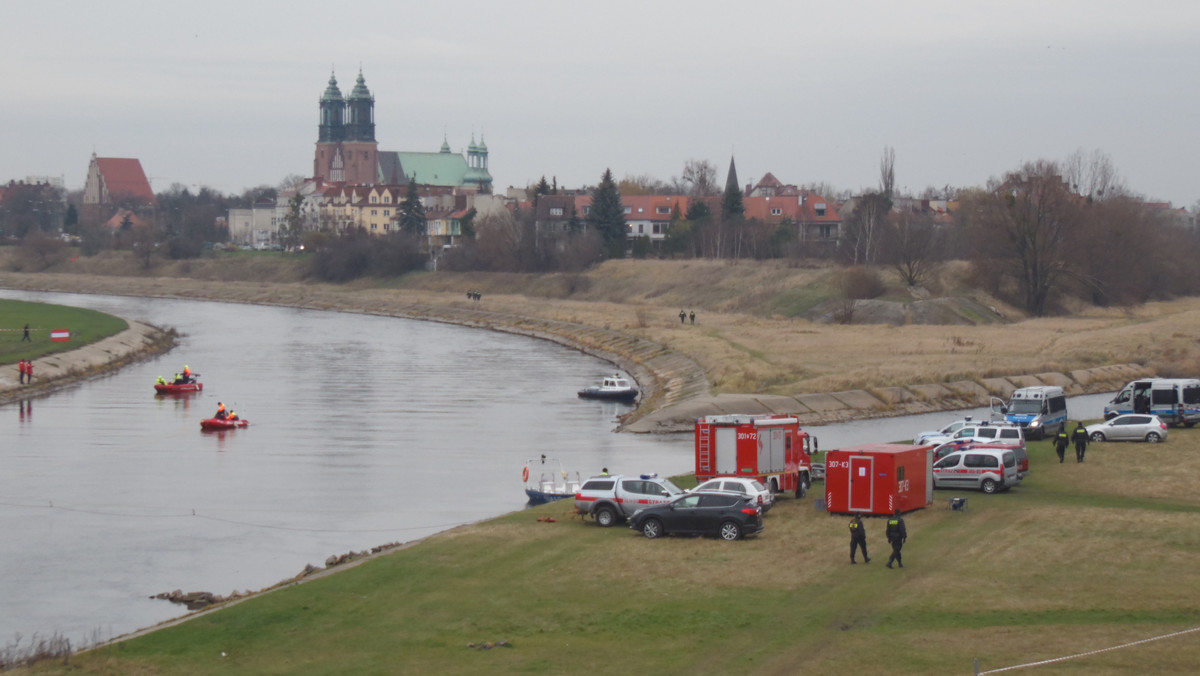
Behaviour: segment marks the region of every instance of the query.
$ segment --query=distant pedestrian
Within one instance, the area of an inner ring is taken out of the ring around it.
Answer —
[[[18,364],[19,376],[19,383],[24,385],[26,374],[26,361],[23,359],[21,359]]]
[[[851,539],[850,546],[850,563],[856,564],[855,558],[857,549],[861,547],[865,563],[869,563],[870,559],[868,555],[865,528],[860,514],[855,514],[849,525]]]
[[[901,554],[901,550],[906,541],[907,535],[905,523],[898,508],[896,508],[892,517],[887,522],[886,536],[892,547],[892,553],[888,560],[887,568],[891,569],[893,560],[902,568],[904,567],[902,561]]]
[[[1074,442],[1078,464],[1084,462],[1084,458],[1088,442],[1088,435],[1086,429],[1083,427],[1082,422],[1077,422],[1077,426],[1073,432],[1071,437]]]
[[[1054,444],[1057,455],[1061,464],[1064,460],[1066,448],[1068,447],[1070,439],[1064,424],[1060,429],[1055,437]]]
[[[30,331],[28,322],[24,327],[23,333],[22,342],[31,342],[29,331]]]
[[[686,314],[685,310],[681,309],[679,313],[679,317],[682,325],[683,324],[684,324],[686,320]]]
[[[690,312],[690,323],[695,326],[695,321],[696,315],[694,310]]]

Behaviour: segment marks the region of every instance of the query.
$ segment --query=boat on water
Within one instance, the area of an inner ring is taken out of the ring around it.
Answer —
[[[631,401],[637,398],[639,391],[628,378],[624,378],[618,374],[604,377],[599,384],[590,386],[578,392],[579,398],[624,401]]]
[[[571,475],[566,472],[558,459],[548,458],[543,454],[540,458],[527,461],[522,473],[526,493],[529,505],[539,505],[566,498],[573,498],[582,484],[578,471]]]
[[[202,430],[224,430],[248,427],[249,422],[243,419],[213,418],[200,420],[200,425]]]
[[[158,383],[154,386],[157,394],[179,394],[195,392],[200,392],[203,388],[203,384],[199,382],[190,382],[186,383]]]

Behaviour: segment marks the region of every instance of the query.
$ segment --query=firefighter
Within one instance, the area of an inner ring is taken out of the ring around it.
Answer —
[[[165,378],[160,375],[157,379],[156,384],[163,385],[167,384]]]
[[[852,564],[856,564],[855,556],[857,548],[861,547],[865,563],[871,562],[868,554],[865,530],[860,514],[855,514],[849,525],[849,529],[851,538],[850,547],[850,560]]]
[[[218,402],[218,407],[216,412],[214,418],[223,420],[227,418],[226,409],[222,402]]]
[[[182,372],[185,383],[189,383],[194,382],[189,366],[185,365]]]
[[[1069,437],[1064,424],[1057,433],[1054,442],[1055,449],[1060,462],[1061,464],[1064,460],[1065,452],[1069,444]]]
[[[1083,463],[1088,441],[1088,435],[1086,429],[1083,427],[1082,422],[1077,422],[1077,426],[1073,432],[1071,437],[1074,443],[1078,463]]]
[[[907,534],[906,527],[899,508],[896,508],[893,515],[888,521],[886,531],[886,536],[892,547],[892,553],[888,560],[887,568],[891,569],[893,560],[902,568],[904,567],[902,562],[901,553],[902,547],[906,540]]]

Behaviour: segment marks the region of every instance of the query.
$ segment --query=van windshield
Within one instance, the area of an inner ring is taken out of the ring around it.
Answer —
[[[1037,414],[1041,413],[1043,400],[1037,399],[1015,399],[1010,402],[1009,413],[1014,414]]]

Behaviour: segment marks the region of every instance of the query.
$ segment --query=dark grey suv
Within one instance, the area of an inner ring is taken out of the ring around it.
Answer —
[[[697,534],[718,536],[725,540],[736,540],[745,536],[758,533],[763,530],[762,512],[755,502],[754,498],[739,494],[716,492],[683,495],[665,504],[651,506],[637,511],[630,519],[630,528],[639,531],[649,539],[671,534]]]

